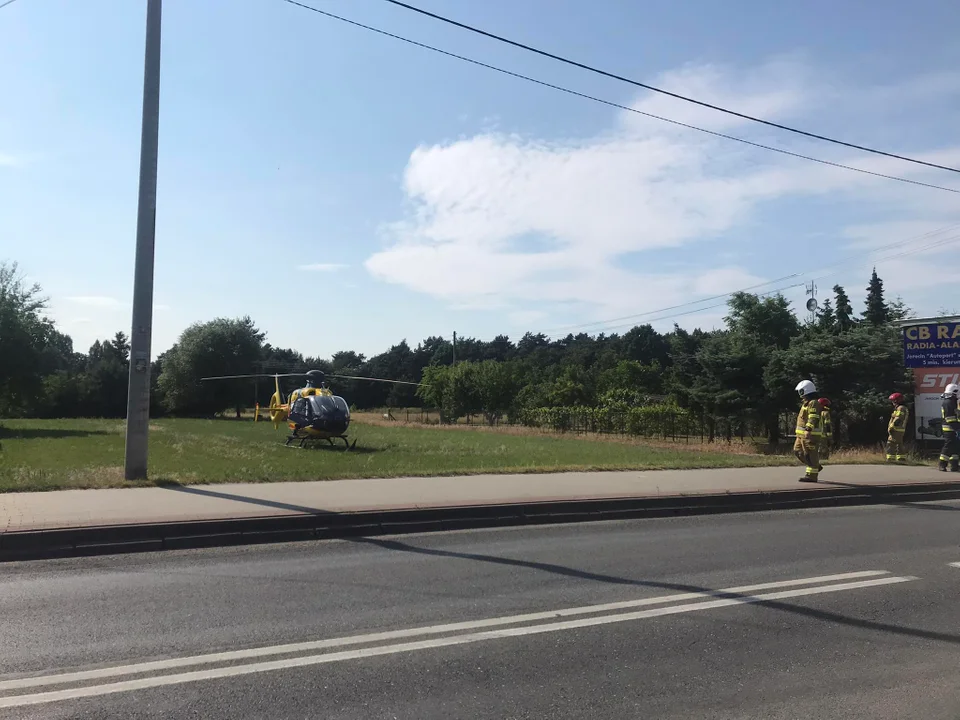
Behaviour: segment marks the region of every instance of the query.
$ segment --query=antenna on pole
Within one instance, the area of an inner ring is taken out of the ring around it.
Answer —
[[[815,322],[816,318],[816,311],[818,307],[818,303],[816,299],[816,295],[817,287],[814,281],[810,281],[805,287],[805,294],[810,295],[810,298],[806,301],[805,308],[810,312],[809,321],[811,324]]]

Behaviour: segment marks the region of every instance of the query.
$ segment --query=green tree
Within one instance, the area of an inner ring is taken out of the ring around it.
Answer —
[[[2,262],[0,266],[0,414],[20,414],[33,405],[40,396],[43,386],[44,352],[50,341],[57,343],[63,337],[55,333],[53,324],[43,313],[47,306],[47,299],[41,295],[41,287],[36,283],[28,285],[17,263]]]
[[[597,388],[600,404],[610,406],[616,405],[637,406],[643,404],[649,397],[663,394],[665,387],[663,370],[658,363],[646,364],[632,360],[621,360],[612,368],[601,372],[598,377]]]
[[[839,285],[835,285],[832,290],[835,294],[835,313],[837,330],[843,332],[850,329],[857,323],[851,303],[843,287]]]
[[[117,332],[111,341],[95,341],[88,353],[83,372],[77,379],[79,402],[78,411],[85,416],[102,417],[125,417],[129,368],[129,344],[124,332]]]
[[[661,368],[670,365],[669,345],[666,339],[649,324],[644,324],[633,328],[623,335],[620,340],[624,358],[645,364],[657,363]]]
[[[365,361],[365,356],[361,353],[343,350],[334,353],[331,360],[331,372],[336,373],[359,370]]]
[[[763,382],[765,369],[776,352],[785,350],[800,333],[800,325],[787,300],[779,294],[765,298],[745,293],[735,293],[729,301],[730,312],[725,319],[729,330],[706,343],[697,356],[701,371],[696,378],[692,387],[697,403],[712,415],[724,418],[728,439],[734,425],[753,419],[762,423],[771,442],[779,438],[779,404],[767,394]]]
[[[520,383],[517,367],[514,363],[488,360],[476,365],[474,378],[477,385],[479,403],[488,424],[493,425],[515,409]]]
[[[769,415],[770,407],[762,382],[765,367],[771,353],[771,346],[765,346],[757,341],[755,336],[744,332],[728,331],[713,336],[704,342],[697,354],[699,370],[690,387],[690,394],[696,406],[705,410],[707,414],[710,441],[714,439],[716,432],[716,421],[723,419],[726,438],[731,439],[735,424],[744,422],[749,416],[754,415],[767,421],[768,432],[775,437],[777,427],[775,408],[771,424]]]
[[[240,380],[201,382],[200,378],[210,376],[245,374],[252,372],[261,356],[262,345],[265,334],[257,329],[249,316],[238,319],[219,318],[205,323],[195,323],[184,330],[177,342],[166,354],[158,383],[168,409],[175,414],[209,416],[232,408],[238,411],[251,403],[250,383]]]
[[[419,386],[417,390],[418,395],[423,398],[428,405],[440,409],[442,423],[454,423],[461,417],[482,412],[482,405],[475,363],[464,361],[451,366],[431,366],[424,369],[423,378],[424,385]]]
[[[668,336],[670,351],[671,367],[667,377],[666,388],[680,406],[698,411],[705,410],[691,390],[700,372],[697,354],[705,342],[715,334],[697,329],[689,332],[674,324],[674,330]]]
[[[728,303],[731,312],[724,318],[730,332],[751,337],[765,347],[781,349],[788,347],[792,338],[796,337],[800,331],[799,321],[791,309],[788,301],[780,294],[764,298],[751,294],[740,292],[733,294]]]
[[[415,354],[405,339],[384,352],[372,358],[363,365],[360,375],[407,382],[418,382],[420,373],[415,364]],[[381,407],[387,405],[394,407],[408,406],[415,401],[415,387],[411,385],[377,382],[356,382],[354,386],[367,386],[356,388],[364,397],[368,407]]]
[[[883,438],[889,410],[888,395],[895,391],[910,394],[909,375],[904,367],[901,347],[897,330],[889,325],[880,327],[864,324],[839,335],[811,334],[797,339],[768,366],[764,379],[771,396],[780,387],[782,408],[797,410],[797,399],[792,390],[801,379],[812,378],[821,394],[831,399],[836,434],[841,434],[854,443],[873,442]]]
[[[884,325],[890,321],[890,314],[889,309],[884,299],[883,283],[877,274],[876,270],[874,267],[867,289],[867,294],[865,302],[866,310],[863,316],[865,321],[877,326]]]
[[[899,321],[915,317],[915,314],[912,308],[908,307],[902,299],[898,295],[897,299],[889,303],[889,315],[891,321]]]
[[[837,330],[837,320],[834,312],[832,303],[830,299],[826,298],[817,313],[816,326],[819,330],[832,333]]]
[[[551,383],[546,384],[546,405],[551,407],[592,406],[595,401],[595,392],[589,371],[582,366],[571,364],[561,367],[558,375]]]

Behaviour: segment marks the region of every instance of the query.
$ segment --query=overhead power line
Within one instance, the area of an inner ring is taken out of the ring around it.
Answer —
[[[634,108],[566,88],[448,51],[328,12],[294,0],[282,0],[289,4],[347,24],[475,65],[559,91],[665,122],[756,147],[818,163],[875,176],[953,193],[960,193],[960,189],[949,188],[888,175],[820,159],[765,145],[641,111]],[[807,273],[796,273],[776,279],[731,292],[636,315],[566,327],[573,328],[607,324],[619,320],[652,315],[731,296],[737,293],[801,276]],[[689,311],[653,318],[650,323],[725,306],[726,302],[712,306],[695,308]],[[923,246],[890,257],[897,257],[923,251],[937,245],[960,240],[959,236],[935,243],[931,246]],[[776,294],[784,290],[800,287],[804,283],[795,283],[758,295],[762,297]],[[911,241],[907,239],[872,249],[872,252]],[[913,238],[917,239],[949,229],[948,227]],[[609,327],[602,327],[597,330],[616,329]],[[881,262],[890,258],[879,258]]]
[[[886,174],[826,160],[766,145],[639,110],[635,108],[577,91],[480,61],[426,44],[307,5],[296,0],[282,0],[289,4],[348,24],[465,62],[571,95],[657,120],[725,139],[742,143],[751,146],[824,165],[918,186],[959,194],[960,190]]]
[[[929,162],[892,153],[828,137],[752,116],[659,88],[561,56],[536,48],[423,9],[398,0],[384,0],[392,4],[489,38],[610,78],[618,80],[648,90],[744,119],[815,139],[871,153],[960,174],[960,169]]]
[[[2,9],[16,1],[14,0],[7,0],[4,2],[0,3],[0,9]]]
[[[610,319],[577,324],[560,326],[543,330],[545,334],[607,325],[620,321],[640,319],[677,309],[688,307],[732,296],[736,294],[798,278],[805,277],[834,268],[848,266],[851,260],[858,260],[863,255],[857,252],[818,269],[795,273],[728,292],[650,311]],[[960,222],[911,237],[897,240],[871,249],[871,254],[921,240],[960,228]],[[937,247],[960,236],[939,240],[929,245],[912,248],[902,254],[910,254]],[[775,293],[803,286],[802,281],[784,286],[771,292]],[[812,279],[817,280],[837,274],[830,273],[825,275],[819,275]],[[901,257],[900,253],[891,257]],[[761,297],[769,293],[761,293]],[[882,261],[891,258],[881,258]]]
[[[669,307],[619,319],[656,315],[656,317],[648,317],[645,322],[649,325],[653,323],[726,307],[726,302],[691,309],[676,313],[662,314],[666,311],[733,295],[739,292],[745,292],[748,288],[709,298]],[[861,265],[875,264],[955,243],[960,241],[960,233],[940,239],[931,243],[882,257],[861,261]],[[565,326],[566,330],[591,325],[601,324],[606,326],[595,328],[592,332],[602,333],[635,327],[636,321],[614,325],[608,325],[618,319],[573,326]],[[770,297],[796,287],[801,287],[805,283],[796,283],[757,294],[757,297]],[[811,278],[815,281],[836,275],[843,271],[842,269]],[[533,333],[544,335],[553,340],[557,340],[560,336],[554,335],[550,329]],[[955,229],[960,225],[946,227],[917,237],[917,239],[949,229]],[[493,340],[484,341],[488,344],[500,343],[515,344],[513,340]],[[899,241],[890,245],[874,249],[873,251],[901,244],[908,241]],[[844,263],[838,263],[827,267],[834,267]],[[762,283],[751,287],[760,287]],[[553,328],[559,330],[565,328]]]
[[[543,330],[544,334],[565,330],[572,330],[588,328],[595,326],[605,326],[611,323],[627,320],[634,320],[669,311],[729,297],[740,292],[745,292],[796,277],[801,276],[798,272],[778,279],[761,283],[737,290],[675,305],[650,311],[604,320],[571,325],[560,326]],[[802,286],[804,283],[795,283],[780,289],[783,290]],[[692,312],[700,311],[697,309]]]
[[[929,244],[883,257],[861,261],[860,266],[874,263],[879,263],[955,243],[960,241],[960,233]],[[684,312],[658,316],[647,320],[648,324],[713,309],[725,307],[728,303],[719,303],[714,305],[696,308]],[[803,285],[801,283],[778,288],[757,295],[759,297],[767,297]],[[625,324],[601,327],[595,331],[604,331],[615,330],[635,326],[635,322]],[[833,276],[843,272],[843,269],[810,278],[814,281]]]
[[[726,293],[633,315],[593,322],[545,329],[537,332],[557,339],[555,333],[562,330],[567,331],[599,326],[586,331],[591,332],[605,332],[635,326],[637,319],[645,318],[644,323],[657,322],[724,307],[728,304],[723,302],[708,306],[692,307],[705,302],[731,297],[735,294],[796,277],[811,277],[815,281],[834,276],[842,272],[844,268],[851,266],[850,260],[859,259],[859,266],[879,263],[960,242],[960,233],[940,238],[932,242],[878,258],[864,258],[859,254],[849,256],[842,260],[827,265],[817,270],[797,273],[763,283],[760,283]],[[903,239],[871,249],[872,253],[899,246],[960,228],[958,223],[912,237]],[[805,283],[794,283],[756,294],[760,297],[769,297],[797,287],[802,287]],[[690,310],[674,313],[669,311],[692,306]],[[632,322],[610,325],[621,320],[630,320]],[[833,272],[823,272],[832,268]]]
[[[657,317],[648,318],[645,322],[648,324],[676,318],[716,309],[727,307],[727,302],[699,307],[681,312],[662,315],[663,310],[650,312]],[[931,249],[945,245],[960,242],[960,235],[955,235],[932,244],[884,257],[866,261],[861,264],[878,263]],[[636,321],[614,325],[608,325],[594,329],[593,332],[606,332],[635,327]],[[786,290],[802,286],[803,282],[778,288],[756,295],[761,298],[776,295]],[[843,270],[839,270],[813,278],[814,281],[839,274]],[[556,340],[558,336],[550,335],[549,331],[539,331],[543,334]],[[495,340],[486,342],[498,342]],[[739,291],[728,294],[732,295]]]

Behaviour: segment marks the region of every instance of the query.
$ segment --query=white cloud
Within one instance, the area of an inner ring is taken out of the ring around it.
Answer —
[[[692,284],[692,290],[695,294],[713,296],[730,292],[733,289],[750,287],[765,282],[765,279],[735,267],[726,267],[709,270],[695,278]]]
[[[610,131],[573,141],[556,142],[488,132],[448,143],[420,146],[411,153],[402,185],[414,209],[407,218],[384,228],[387,246],[366,259],[365,267],[375,278],[441,299],[452,306],[524,312],[530,303],[570,303],[596,318],[648,312],[764,282],[744,261],[730,260],[725,239],[754,220],[758,210],[777,200],[803,198],[873,200],[886,212],[902,209],[899,231],[940,227],[951,214],[959,221],[955,199],[879,178],[756,150],[622,111]],[[855,92],[812,85],[805,64],[787,57],[745,74],[711,66],[689,66],[666,74],[653,84],[749,114],[781,122],[828,96],[856,104]],[[741,119],[661,95],[646,94],[632,107],[712,129],[744,135],[758,127]],[[815,151],[797,147],[794,136],[790,148],[872,171],[929,181],[930,171],[890,158],[860,155],[839,156],[833,147],[817,143]],[[960,147],[913,154],[947,164],[960,164]],[[947,75],[923,79],[917,98],[954,80]],[[641,259],[658,249],[658,262],[624,264],[626,257]],[[663,251],[672,251],[669,267],[663,263]],[[695,253],[685,249],[694,242],[700,243]],[[851,228],[849,240],[862,242]]]
[[[508,316],[509,321],[514,325],[529,328],[535,323],[545,317],[546,313],[535,310],[525,310],[512,312]]]
[[[944,223],[917,219],[883,223],[872,223],[848,226],[842,234],[850,240],[849,247],[856,248],[871,249],[875,248],[879,251],[895,252],[898,246],[902,249],[909,244],[915,247],[923,246],[943,241],[960,234],[960,221]]]
[[[73,304],[92,307],[107,308],[118,308],[122,306],[121,302],[115,298],[106,296],[68,296],[63,299]]]
[[[798,58],[782,57],[756,68],[733,72],[729,69],[712,64],[700,65],[688,64],[681,68],[664,73],[652,84],[664,90],[749,115],[766,119],[781,117],[799,109],[818,91],[808,83],[808,69]],[[630,106],[636,110],[722,133],[745,123],[742,118],[660,93],[644,92],[642,98]],[[651,122],[657,123],[657,133],[682,130],[655,120],[649,120],[634,113],[624,113],[621,118],[625,128],[648,129]]]
[[[343,264],[331,263],[316,263],[312,264],[298,265],[298,270],[317,272],[331,272],[340,269],[346,268],[347,266]]]

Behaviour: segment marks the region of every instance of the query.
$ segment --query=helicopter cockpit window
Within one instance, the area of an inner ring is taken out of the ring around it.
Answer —
[[[291,413],[309,418],[313,415],[312,408],[308,401],[308,398],[301,397],[295,400],[291,408]]]
[[[349,416],[349,408],[343,398],[337,397],[314,395],[301,399],[306,405],[305,413],[308,417],[341,416]]]
[[[339,410],[343,413],[345,417],[350,417],[350,412],[349,407],[344,398],[335,395],[332,399],[334,400]]]

